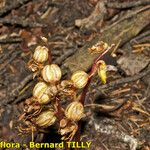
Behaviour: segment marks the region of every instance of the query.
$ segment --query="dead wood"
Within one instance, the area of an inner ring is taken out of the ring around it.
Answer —
[[[46,27],[46,24],[39,23],[37,22],[33,22],[30,20],[25,20],[22,18],[13,18],[9,19],[7,18],[4,18],[0,19],[0,24],[7,25],[17,25],[23,27],[32,27],[30,28],[37,27]]]
[[[135,1],[121,2],[123,3],[117,2],[112,2],[106,3],[106,6],[112,8],[122,9],[134,7],[147,5],[150,4],[150,0],[135,0],[137,1],[133,0]]]
[[[75,20],[75,25],[78,27],[84,28],[88,29],[95,25],[98,21],[101,21],[102,24],[103,20],[103,19],[106,14],[107,10],[106,12],[106,8],[104,2],[99,1],[96,6],[94,10],[89,17],[83,19],[79,19]]]
[[[7,6],[0,10],[0,17],[4,15],[14,9],[16,9],[29,2],[30,1],[32,0],[17,0],[19,1],[14,2],[16,3],[12,2],[12,5]]]
[[[150,42],[150,31],[145,31],[147,32],[142,33],[134,38],[130,41],[131,44],[138,43],[147,42],[145,41]],[[146,41],[146,39],[147,39],[147,40]]]
[[[19,37],[7,37],[9,38],[1,39],[0,40],[0,44],[12,44],[10,43],[14,44],[12,43],[18,43],[22,42],[22,39]]]
[[[75,50],[69,49],[71,50],[69,50],[65,52],[64,53],[64,54],[59,57],[55,60],[54,61],[56,64],[61,65],[64,60],[73,54],[74,54]]]
[[[0,56],[0,63],[2,63],[11,56],[14,51],[9,51],[9,52],[4,55],[4,54]]]
[[[8,97],[7,97],[5,102],[3,102],[5,103],[1,105],[3,105],[13,102],[15,98],[19,95],[19,93],[27,83],[29,83],[32,79],[33,81],[33,74],[29,74],[25,79],[24,77],[24,81],[23,79],[20,83],[17,87],[18,88],[16,88],[10,93],[9,93]]]
[[[64,6],[64,4],[62,3],[57,2],[53,2],[49,1],[48,4],[49,7],[53,7],[60,8]]]
[[[69,68],[70,71],[73,72],[77,70],[82,70],[87,71],[91,66],[94,60],[98,55],[97,54],[93,55],[92,55],[86,50],[90,47],[95,44],[99,41],[103,41],[109,43],[110,45],[113,44],[117,44],[120,40],[120,46],[134,37],[144,28],[150,23],[149,17],[150,13],[149,8],[150,10],[150,6],[149,6],[144,7],[144,8],[132,11],[128,13],[121,19],[113,24],[107,28],[105,28],[102,32],[100,36],[97,36],[89,42],[72,56],[65,61],[65,67]]]
[[[3,64],[1,68],[0,66],[0,75],[4,74],[3,73],[3,70],[5,70],[7,65],[11,63],[21,52],[19,51],[17,51],[12,54],[12,55],[4,65]]]
[[[125,100],[121,100],[123,101],[121,102],[115,106],[110,106],[98,104],[88,104],[84,106],[87,107],[91,107],[91,109],[94,109],[92,110],[97,109],[101,112],[106,113],[111,113],[118,110],[119,109],[129,100],[127,99],[123,99]],[[114,98],[113,101],[115,101]]]

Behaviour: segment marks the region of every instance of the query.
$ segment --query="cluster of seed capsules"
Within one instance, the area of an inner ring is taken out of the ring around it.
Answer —
[[[20,116],[20,120],[24,120],[28,126],[32,127],[33,130],[38,130],[36,129],[41,128],[43,129],[55,124],[55,123],[58,124],[58,131],[62,136],[62,140],[72,140],[78,128],[78,124],[77,126],[78,121],[82,119],[85,115],[84,114],[84,107],[80,101],[80,96],[77,96],[78,90],[84,88],[88,82],[89,78],[89,75],[85,72],[80,70],[73,73],[70,79],[71,80],[61,80],[62,74],[62,72],[60,68],[57,64],[48,64],[48,58],[49,52],[48,54],[49,49],[45,46],[37,46],[35,49],[32,60],[28,63],[28,66],[31,71],[36,72],[40,72],[40,80],[35,86],[33,89],[33,96],[25,101],[25,106],[23,115]],[[68,97],[70,99],[64,109],[62,105],[61,107],[61,102],[64,96],[67,100]]]

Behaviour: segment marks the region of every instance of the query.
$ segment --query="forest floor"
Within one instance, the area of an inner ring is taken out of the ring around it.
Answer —
[[[115,43],[114,58],[108,54],[103,58],[107,64],[115,70],[107,72],[107,82],[104,86],[96,75],[93,79],[86,97],[85,106],[86,112],[90,114],[82,123],[81,137],[82,141],[92,141],[91,150],[150,150],[150,0],[59,0],[1,0],[0,3],[0,141],[27,143],[31,140],[31,133],[20,135],[17,130],[18,120],[23,111],[25,100],[32,95],[32,90],[37,80],[27,68],[27,62],[32,58],[33,51],[38,44],[38,39],[42,36],[47,37],[51,50],[53,62],[59,65],[64,73],[64,79],[68,77],[73,72],[79,69],[83,69],[88,72],[93,60],[98,54],[88,56],[87,48],[99,41],[104,41],[110,45]],[[45,142],[56,142],[60,141],[60,136],[56,133],[54,129],[50,129],[48,133],[37,132],[34,136],[34,141]]]

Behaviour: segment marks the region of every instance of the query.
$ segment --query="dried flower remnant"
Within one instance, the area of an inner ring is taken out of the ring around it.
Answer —
[[[89,53],[93,54],[105,52],[104,51],[109,48],[108,44],[102,41],[101,41],[97,43],[90,48],[88,48]]]
[[[64,118],[60,121],[60,127],[59,132],[62,136],[61,140],[69,141],[73,141],[71,140],[75,137],[74,136],[76,133],[78,129],[78,126],[76,122],[69,121],[68,119]]]
[[[73,81],[69,80],[62,80],[58,86],[59,92],[59,97],[60,95],[62,99],[66,98],[66,97],[70,99],[71,100],[76,100],[77,98],[77,92],[76,94],[77,90],[74,86],[74,85]]]

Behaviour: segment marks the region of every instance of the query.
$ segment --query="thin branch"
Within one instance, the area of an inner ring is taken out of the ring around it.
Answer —
[[[24,86],[32,80],[33,80],[33,74],[29,74],[25,79],[21,81],[19,85],[11,92],[5,101],[3,105],[8,104],[14,102],[15,97],[17,97],[21,89],[23,89]]]
[[[106,113],[110,113],[115,111],[121,108],[128,100],[129,99],[124,99],[122,102],[115,106],[110,107],[112,108],[106,109],[105,109],[103,105],[99,104],[89,104],[85,105],[85,107],[98,108],[99,110],[100,111]]]
[[[0,17],[10,12],[11,10],[16,9],[29,2],[30,1],[32,0],[19,0],[15,2],[10,3],[12,4],[10,5],[9,5],[0,10]]]
[[[9,58],[7,57],[10,57],[14,51],[11,50],[9,51],[5,54],[1,54],[0,59],[0,63],[2,63],[7,59]]]
[[[3,74],[3,70],[5,70],[6,66],[12,62],[21,52],[19,51],[15,52],[14,52],[7,62],[0,68],[0,75]]]
[[[62,3],[58,2],[53,2],[49,1],[48,6],[51,7],[61,8],[65,5],[61,2]]]
[[[142,33],[134,38],[129,42],[132,44],[141,42],[140,43],[142,42],[140,41],[142,41],[146,42],[146,38],[149,42],[150,37],[149,39],[150,35],[150,31],[149,30],[147,31],[143,33]],[[144,40],[143,41],[143,39],[144,39]]]
[[[31,92],[26,92],[15,99],[16,100],[11,103],[16,104],[22,101],[23,99],[24,101],[27,97],[31,97],[32,96],[32,92],[30,91]]]
[[[74,49],[70,49],[71,50],[67,50],[65,53],[64,51],[64,54],[60,56],[60,57],[53,61],[55,62],[55,63],[59,65],[67,58],[75,53],[75,50]]]
[[[22,42],[22,39],[19,37],[8,37],[10,38],[0,39],[0,44],[7,44],[10,43],[8,44],[18,43]]]
[[[103,19],[107,11],[106,12],[106,8],[105,5],[103,1],[99,1],[95,7],[94,11],[91,13],[91,15],[86,18],[82,19],[79,19],[75,20],[75,25],[78,27],[89,29],[95,25],[98,21],[101,21],[102,24],[103,20]]]
[[[106,3],[106,6],[112,8],[123,9],[135,7],[140,6],[149,5],[150,4],[150,0],[135,0],[137,1],[133,0],[135,1],[121,2],[123,3],[117,2],[110,2]]]
[[[18,25],[22,27],[32,27],[30,28],[39,27],[46,27],[46,24],[39,23],[35,22],[33,22],[30,20],[24,20],[21,18],[12,18],[10,19],[6,18],[2,18],[4,19],[0,19],[0,23],[6,25]]]

